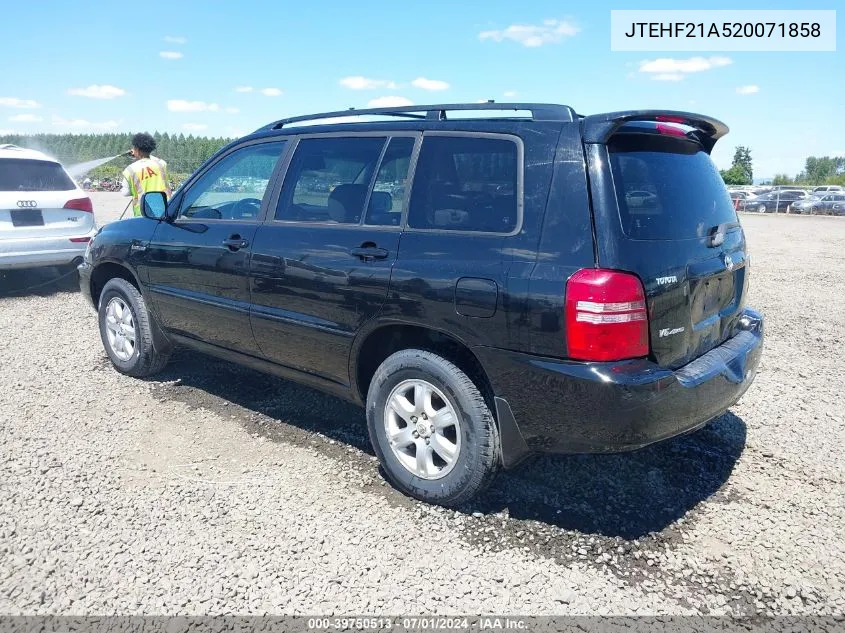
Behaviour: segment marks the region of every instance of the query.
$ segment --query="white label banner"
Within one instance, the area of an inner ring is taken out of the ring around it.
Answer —
[[[836,10],[611,10],[611,51],[702,51],[712,52],[771,51],[790,52],[813,51],[836,51]]]

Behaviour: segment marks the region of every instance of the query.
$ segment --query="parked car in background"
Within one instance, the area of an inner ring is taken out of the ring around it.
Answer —
[[[841,192],[845,193],[845,188],[839,185],[829,185],[816,187],[812,190],[812,194],[824,193],[828,193]]]
[[[802,190],[775,190],[753,198],[741,201],[739,205],[739,210],[762,213],[785,212],[789,212],[793,203],[808,197],[808,193]]]
[[[0,146],[0,269],[54,266],[81,262],[89,241],[96,231],[92,201],[67,173],[60,163],[40,152],[7,144]]]
[[[845,192],[839,193],[831,193],[816,195],[810,197],[804,200],[796,202],[792,206],[792,213],[810,214],[845,215]]]
[[[753,199],[757,197],[757,195],[750,191],[742,190],[736,190],[730,191],[729,189],[729,194],[733,203],[735,210],[738,210],[741,202]]]

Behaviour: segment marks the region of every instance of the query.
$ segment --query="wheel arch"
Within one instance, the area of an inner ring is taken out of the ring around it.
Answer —
[[[353,345],[350,357],[350,367],[351,389],[359,404],[365,404],[370,383],[379,365],[392,354],[403,349],[421,349],[435,353],[455,364],[475,382],[495,416],[495,396],[492,385],[482,364],[466,342],[450,333],[434,328],[401,322],[384,322],[374,325],[358,335]]]
[[[96,263],[92,270],[89,282],[92,301],[96,309],[99,307],[99,300],[104,286],[110,279],[117,278],[122,278],[131,284],[143,295],[140,282],[134,272],[128,267],[121,263],[110,260]]]

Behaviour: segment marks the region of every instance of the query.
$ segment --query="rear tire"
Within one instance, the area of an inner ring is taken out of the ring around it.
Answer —
[[[388,479],[396,488],[417,499],[430,503],[454,507],[467,503],[488,487],[495,477],[501,462],[500,438],[494,417],[477,385],[459,368],[449,361],[431,352],[409,348],[391,355],[378,368],[368,390],[366,411],[370,440]]]
[[[170,354],[157,351],[154,346],[151,325],[152,316],[148,312],[144,298],[135,286],[121,278],[113,278],[106,283],[100,296],[98,311],[99,330],[105,350],[114,367],[121,373],[135,377],[147,377],[159,372],[168,362]]]

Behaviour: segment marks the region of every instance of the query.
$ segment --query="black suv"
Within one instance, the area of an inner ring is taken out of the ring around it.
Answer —
[[[501,465],[510,469],[531,453],[611,452],[632,449],[697,429],[735,403],[752,382],[762,352],[763,317],[745,306],[750,270],[744,234],[725,187],[708,154],[727,128],[722,122],[701,115],[667,111],[633,111],[583,116],[562,105],[492,103],[420,106],[334,112],[277,121],[225,147],[203,165],[168,202],[156,192],[142,197],[143,216],[106,225],[92,241],[81,270],[81,288],[98,311],[101,341],[118,372],[146,377],[164,368],[173,345],[179,344],[300,382],[364,406],[373,447],[392,483],[413,497],[444,505],[462,505],[485,487]]]

